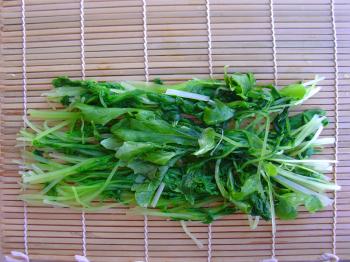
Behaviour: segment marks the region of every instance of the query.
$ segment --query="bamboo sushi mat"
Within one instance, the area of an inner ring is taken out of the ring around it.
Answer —
[[[218,0],[117,0],[1,0],[0,4],[1,14],[1,116],[0,145],[1,185],[1,249],[5,256],[16,250],[28,255],[31,261],[75,261],[74,255],[86,254],[91,262],[124,262],[128,261],[165,262],[230,262],[259,261],[273,257],[281,261],[319,261],[322,253],[335,254],[343,260],[350,260],[350,89],[350,0]],[[205,78],[211,74],[215,77],[223,77],[223,65],[231,65],[231,71],[253,72],[261,82],[277,82],[279,86],[298,80],[311,80],[317,74],[327,77],[322,83],[322,91],[305,106],[321,107],[327,110],[331,122],[324,135],[338,136],[337,150],[333,147],[326,148],[321,157],[338,158],[337,173],[338,182],[342,189],[337,195],[336,205],[313,215],[301,210],[298,220],[292,221],[277,221],[277,234],[272,237],[271,222],[262,222],[256,230],[251,231],[245,216],[236,214],[214,222],[211,226],[194,223],[188,223],[189,230],[205,244],[203,249],[199,249],[184,233],[179,223],[151,217],[146,222],[143,217],[127,215],[125,206],[97,213],[86,213],[84,218],[79,211],[41,206],[25,206],[18,198],[20,191],[18,168],[12,161],[19,158],[20,147],[16,147],[15,137],[23,123],[24,103],[29,108],[44,108],[48,106],[40,95],[45,90],[50,89],[50,81],[54,76],[67,75],[78,78],[84,77],[102,80],[143,80],[157,77],[172,82],[196,77]]]

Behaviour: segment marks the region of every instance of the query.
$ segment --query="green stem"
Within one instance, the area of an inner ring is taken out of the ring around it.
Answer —
[[[28,113],[32,118],[36,119],[47,120],[69,120],[78,119],[81,117],[81,113],[77,112],[57,111],[50,111],[36,110],[31,109],[27,111],[29,112]]]

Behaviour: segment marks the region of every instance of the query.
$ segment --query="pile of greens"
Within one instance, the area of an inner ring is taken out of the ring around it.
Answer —
[[[152,82],[99,82],[91,80],[73,80],[66,77],[59,77],[53,80],[54,89],[44,94],[51,101],[60,102],[65,109],[39,110],[29,110],[31,122],[25,119],[27,128],[22,130],[18,139],[25,142],[23,184],[26,189],[41,186],[39,190],[22,195],[25,200],[59,206],[94,210],[121,203],[133,207],[135,213],[167,217],[176,220],[195,220],[209,223],[218,218],[238,211],[267,220],[296,218],[298,206],[303,205],[310,213],[319,210],[333,202],[324,192],[340,189],[324,173],[332,170],[332,160],[310,159],[312,155],[326,144],[334,143],[334,138],[319,138],[320,134],[327,122],[324,110],[314,109],[291,115],[288,110],[302,103],[319,90],[315,83],[323,79],[318,78],[307,83],[297,83],[278,89],[272,85],[258,85],[253,74],[225,73],[224,80],[209,79],[205,80],[195,79],[175,85],[167,85],[158,79]]]

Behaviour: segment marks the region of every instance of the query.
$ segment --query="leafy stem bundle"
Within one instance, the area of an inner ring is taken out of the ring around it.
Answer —
[[[328,122],[324,111],[318,109],[308,110],[292,115],[289,110],[305,101],[320,89],[315,85],[322,79],[289,85],[279,89],[271,85],[258,85],[253,74],[225,73],[224,80],[205,80],[195,79],[175,85],[165,85],[161,81],[149,82],[98,82],[91,80],[72,80],[66,77],[59,77],[53,80],[54,89],[44,94],[51,101],[60,102],[65,109],[39,110],[29,110],[31,122],[27,122],[28,128],[21,131],[18,139],[27,143],[22,183],[27,187],[41,185],[41,190],[22,195],[28,201],[91,210],[113,206],[116,202],[134,207],[134,212],[171,218],[177,220],[195,220],[208,223],[222,216],[239,211],[268,220],[278,217],[282,219],[296,219],[298,206],[303,205],[310,213],[319,210],[332,203],[325,191],[339,190],[339,186],[331,183],[325,173],[331,170],[332,161],[309,158],[325,145],[334,143],[334,138],[320,138],[320,134]]]

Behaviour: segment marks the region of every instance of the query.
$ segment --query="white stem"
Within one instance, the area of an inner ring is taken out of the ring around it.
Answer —
[[[338,161],[334,160],[330,160],[316,159],[285,159],[271,159],[271,160],[279,162],[296,163],[327,163],[335,163]]]
[[[258,216],[254,216],[248,215],[248,219],[250,228],[254,230],[255,229],[256,229],[259,223],[260,217]]]
[[[301,153],[308,149],[310,146],[311,145],[317,140],[323,130],[323,125],[321,125],[318,129],[314,135],[311,140],[307,141],[303,147],[296,152],[293,153],[293,155],[296,155]]]
[[[165,184],[163,181],[159,186],[155,195],[151,204],[152,207],[155,208],[163,191],[165,186]]]
[[[306,195],[312,195],[318,197],[321,202],[323,206],[327,206],[331,204],[333,201],[325,195],[315,192],[292,181],[283,177],[279,175],[272,177],[275,180],[281,184],[293,190],[294,191],[299,192]]]
[[[187,227],[187,226],[185,222],[186,221],[181,220],[180,222],[182,227],[184,231],[195,243],[199,249],[203,249],[204,247],[203,243],[199,240],[191,233]]]
[[[326,78],[324,77],[320,77],[317,75],[316,74],[315,79],[309,81],[301,84],[305,85],[303,86],[308,86],[316,84],[319,82],[324,80]]]
[[[167,89],[165,93],[166,95],[177,96],[185,98],[187,98],[201,101],[205,101],[207,102],[211,101],[210,98],[210,97],[203,95],[189,92],[185,91],[183,91],[172,89]]]

